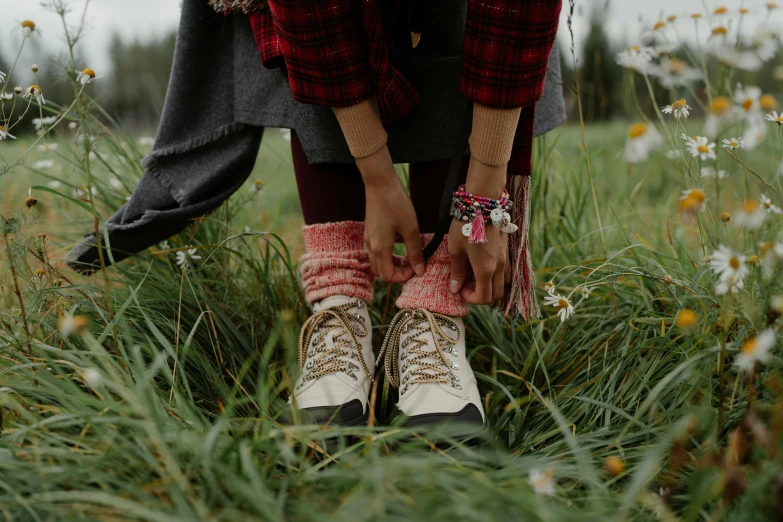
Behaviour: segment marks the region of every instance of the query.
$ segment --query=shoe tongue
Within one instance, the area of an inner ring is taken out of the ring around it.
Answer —
[[[330,307],[339,306],[348,303],[356,302],[358,299],[353,297],[337,295],[338,296],[334,296],[328,297],[313,305],[313,311],[318,312]]]

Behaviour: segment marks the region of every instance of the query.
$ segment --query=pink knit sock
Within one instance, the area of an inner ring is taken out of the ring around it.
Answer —
[[[425,274],[421,276],[415,276],[405,283],[401,294],[396,302],[396,306],[401,309],[412,309],[423,308],[431,312],[452,316],[464,316],[468,314],[468,307],[459,294],[454,295],[449,292],[450,270],[450,258],[448,252],[448,238],[444,237],[443,241],[428,262]],[[423,234],[422,242],[425,246],[432,238],[434,234]]]
[[[335,295],[343,295],[358,298],[368,302],[372,299],[374,277],[371,271],[368,255],[364,248],[364,226],[363,222],[346,221],[303,226],[306,253],[301,259],[301,274],[306,299],[310,304]]]

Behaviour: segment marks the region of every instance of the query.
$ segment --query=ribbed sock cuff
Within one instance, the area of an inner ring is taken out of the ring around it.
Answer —
[[[448,252],[448,237],[444,237],[442,243],[428,261],[425,274],[421,276],[414,276],[403,285],[403,290],[396,302],[396,306],[401,309],[414,309],[423,308],[431,312],[452,316],[467,316],[470,310],[459,294],[454,295],[449,292],[450,270],[450,258]],[[433,234],[425,234],[421,236],[423,245],[432,240]]]
[[[372,285],[374,278],[370,268],[368,253],[364,250],[364,223],[360,222],[347,221],[303,226],[306,254],[302,257],[300,270],[306,301],[313,303],[332,296],[341,295],[358,298],[368,302],[372,300],[373,292]]]
[[[471,155],[484,164],[492,166],[499,166],[507,164],[510,159],[514,143],[514,139],[522,108],[500,109],[486,106],[474,103],[472,130],[470,138],[470,145]]]
[[[333,111],[343,132],[351,154],[355,158],[363,158],[371,155],[381,149],[387,142],[387,135],[382,122],[377,100],[374,96],[355,105],[346,107],[333,107]]]

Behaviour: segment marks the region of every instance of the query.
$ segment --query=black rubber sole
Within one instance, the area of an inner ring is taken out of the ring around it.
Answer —
[[[429,441],[438,443],[444,441],[466,442],[481,439],[488,430],[489,425],[482,417],[478,408],[474,404],[469,404],[457,412],[424,414],[413,416],[408,416],[395,407],[392,413],[390,425],[408,428],[417,433],[421,431]],[[401,440],[410,440],[416,437],[410,436]]]

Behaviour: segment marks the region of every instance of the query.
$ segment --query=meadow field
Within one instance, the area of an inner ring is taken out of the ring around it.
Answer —
[[[548,292],[570,301],[576,313],[562,322],[557,307],[542,307],[542,317],[524,323],[489,308],[475,308],[466,320],[471,360],[492,430],[477,444],[434,443],[427,434],[384,425],[396,397],[382,379],[373,388],[371,427],[282,426],[278,421],[297,373],[297,332],[308,311],[297,279],[301,219],[286,131],[267,129],[253,174],[229,202],[163,244],[91,277],[75,274],[63,264],[67,251],[126,200],[142,173],[141,158],[152,149],[151,140],[102,123],[82,90],[71,112],[48,103],[53,115],[69,114],[39,136],[28,134],[0,141],[0,214],[2,220],[0,294],[0,520],[282,521],[287,520],[763,521],[783,519],[783,378],[778,339],[783,311],[783,247],[781,241],[783,125],[772,120],[754,147],[721,148],[722,140],[745,132],[744,119],[724,122],[710,158],[702,159],[695,140],[705,126],[705,119],[634,113],[627,120],[583,125],[576,120],[536,140],[530,239],[541,302]],[[372,315],[377,346],[394,313],[395,287],[377,283]],[[734,85],[715,82],[701,103],[709,120],[715,99],[735,100]],[[633,140],[656,134],[641,155]],[[654,101],[657,107],[678,101],[673,88],[670,99]],[[322,444],[337,436],[339,448]]]

